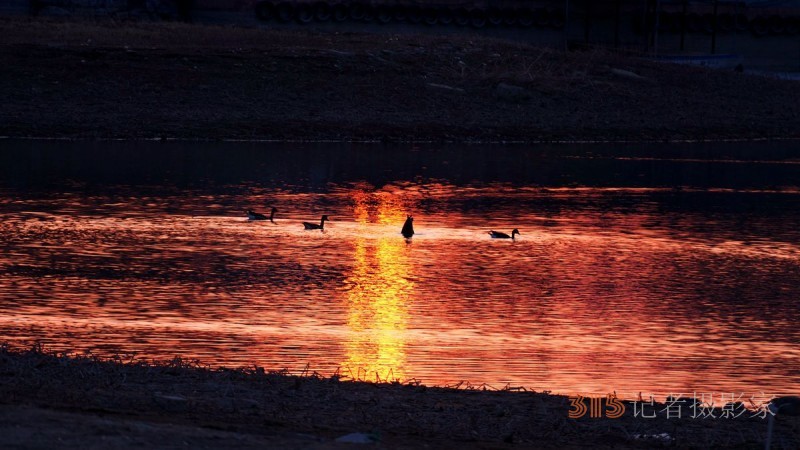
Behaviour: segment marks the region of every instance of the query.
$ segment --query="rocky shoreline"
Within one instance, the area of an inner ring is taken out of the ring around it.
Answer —
[[[662,448],[762,448],[767,430],[767,420],[747,414],[735,419],[722,417],[718,406],[714,411],[718,418],[690,418],[687,409],[681,418],[659,416],[652,418],[635,417],[632,402],[620,402],[626,411],[618,418],[569,418],[571,401],[566,397],[517,389],[494,390],[427,387],[416,382],[371,383],[347,381],[340,377],[270,371],[260,367],[238,368],[214,368],[178,359],[158,363],[119,357],[110,359],[43,352],[40,348],[21,350],[3,346],[0,351],[0,448],[30,448],[58,441],[63,448],[132,447],[143,444],[163,448],[190,446],[201,448],[349,448],[348,440],[363,439],[382,448]],[[800,443],[800,431],[792,417],[779,417],[775,422],[775,443],[789,449]],[[667,406],[655,403],[656,410]]]
[[[0,108],[0,136],[20,137],[129,139],[362,140],[393,142],[412,141],[455,142],[656,141],[800,138],[800,97],[797,82],[724,71],[662,63],[599,51],[570,52],[475,36],[373,35],[364,33],[322,32],[167,23],[1,18],[0,31],[5,37],[0,47],[0,94],[5,100]]]

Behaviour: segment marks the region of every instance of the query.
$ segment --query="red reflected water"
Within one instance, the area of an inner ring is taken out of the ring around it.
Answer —
[[[51,349],[134,354],[138,357],[164,359],[179,356],[228,366],[253,365],[299,371],[307,365],[314,371],[371,380],[416,378],[427,384],[486,383],[496,387],[511,385],[564,393],[664,394],[674,392],[796,393],[800,384],[800,356],[797,300],[800,296],[800,250],[795,229],[785,219],[756,213],[743,222],[740,214],[671,204],[673,196],[716,195],[714,202],[759,202],[759,192],[677,193],[661,189],[529,189],[504,186],[459,187],[443,183],[397,183],[378,188],[366,183],[330,186],[326,193],[266,191],[235,200],[223,193],[181,197],[99,196],[64,194],[54,198],[6,198],[9,212],[1,215],[0,340],[16,343],[42,342]],[[242,215],[199,215],[204,206],[241,204],[278,206],[277,224],[246,221]],[[414,213],[417,233],[409,242],[398,235],[406,213]],[[333,218],[324,231],[304,231],[300,221],[316,221],[323,213]],[[488,229],[510,232],[514,227],[522,233],[515,242],[489,239]],[[797,193],[784,193],[781,200],[797,206]]]

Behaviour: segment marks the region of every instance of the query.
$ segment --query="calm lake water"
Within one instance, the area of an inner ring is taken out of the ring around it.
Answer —
[[[426,384],[484,383],[566,393],[617,393],[624,396],[686,392],[798,394],[800,380],[800,143],[756,144],[481,146],[114,142],[0,141],[0,340],[16,344],[43,343],[48,349],[166,359],[180,356],[219,366],[259,365],[271,369],[309,370],[364,379],[417,379]],[[266,212],[277,206],[276,223],[246,221],[244,209]],[[398,234],[407,214],[414,214],[417,234],[408,242]],[[304,231],[301,221],[317,222],[323,213],[331,218],[324,231]],[[516,241],[489,239],[488,230],[512,231],[522,232]]]

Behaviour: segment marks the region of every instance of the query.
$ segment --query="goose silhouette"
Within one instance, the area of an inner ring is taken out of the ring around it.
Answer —
[[[306,230],[324,230],[324,222],[329,219],[327,215],[323,215],[319,224],[312,223],[308,222],[303,222],[304,228]]]
[[[492,239],[510,239],[515,240],[515,235],[520,234],[522,234],[518,231],[519,230],[515,228],[512,232],[511,235],[505,234],[507,233],[498,232],[493,230],[488,232]]]
[[[249,210],[246,210],[247,217],[248,215],[248,220],[267,220],[267,217],[263,214],[258,213],[248,209]]]
[[[405,238],[410,238],[415,234],[413,226],[413,218],[411,215],[407,215],[407,218],[402,228],[401,233]]]
[[[258,213],[248,209],[246,212],[248,216],[248,220],[265,220],[269,219],[270,222],[274,223],[274,214],[278,211],[276,207],[272,207],[271,212],[269,217],[265,216],[264,214]]]

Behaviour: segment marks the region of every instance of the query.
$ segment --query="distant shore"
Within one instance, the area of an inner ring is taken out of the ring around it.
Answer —
[[[50,138],[307,140],[404,142],[409,141],[457,142],[656,141],[799,138],[800,134],[800,92],[798,82],[716,70],[647,61],[598,51],[568,53],[511,42],[467,35],[449,36],[397,35],[276,30],[167,23],[116,22],[108,20],[62,20],[1,17],[0,71],[0,136]]]
[[[766,419],[744,416],[738,419],[689,418],[687,410],[680,419],[634,417],[632,403],[624,402],[626,409],[621,418],[569,418],[570,402],[567,397],[522,391],[463,390],[428,387],[414,383],[368,383],[344,381],[336,377],[300,376],[253,367],[240,369],[212,368],[179,359],[161,364],[52,354],[36,350],[13,350],[0,345],[0,448],[35,448],[58,442],[61,449],[103,446],[117,448],[149,447],[165,448],[190,446],[194,448],[350,448],[335,440],[357,432],[349,439],[366,439],[382,448],[652,448],[656,447],[699,448],[763,448],[767,427]],[[776,442],[800,443],[800,431],[790,420],[778,417],[775,428]]]

